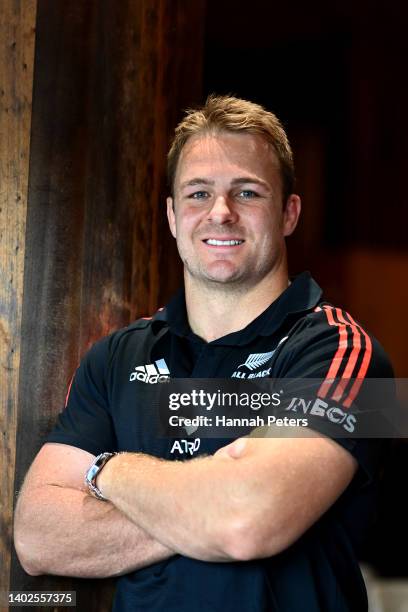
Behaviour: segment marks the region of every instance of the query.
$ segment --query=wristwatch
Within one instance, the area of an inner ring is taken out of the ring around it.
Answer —
[[[109,500],[104,496],[96,485],[96,479],[101,470],[112,457],[118,454],[118,453],[105,452],[98,455],[95,459],[91,466],[87,471],[85,475],[85,484],[87,487],[89,494],[100,500],[105,501]]]

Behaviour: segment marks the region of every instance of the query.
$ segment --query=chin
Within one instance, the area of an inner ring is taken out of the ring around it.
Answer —
[[[206,280],[211,283],[217,285],[222,285],[235,284],[235,283],[240,280],[233,277],[206,277]]]
[[[229,283],[234,283],[240,280],[240,276],[236,273],[228,272],[217,272],[219,273],[210,272],[207,270],[188,270],[188,275],[196,281],[203,283],[209,283],[215,285],[225,285]]]
[[[241,275],[239,270],[235,269],[231,269],[231,267],[225,268],[221,269],[215,270],[203,270],[202,277],[210,281],[222,284],[227,283],[233,282],[239,279]]]
[[[239,272],[231,273],[226,273],[210,274],[208,273],[203,275],[202,278],[211,283],[221,285],[234,285],[238,284],[245,283],[245,279]]]

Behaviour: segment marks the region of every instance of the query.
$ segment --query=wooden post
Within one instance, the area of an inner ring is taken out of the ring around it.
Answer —
[[[12,517],[14,493],[15,450],[18,404],[18,388],[20,356],[20,335],[22,311],[27,201],[28,169],[30,142],[31,110],[35,34],[36,0],[4,0],[0,10],[0,476],[1,482],[0,509],[0,591],[8,588],[12,534]]]
[[[21,354],[12,365],[14,374],[9,376],[13,410],[6,409],[7,421],[1,429],[10,433],[7,449],[8,505],[2,521],[8,537],[2,540],[3,554],[9,558],[13,491],[19,489],[29,466],[62,407],[68,383],[82,354],[96,339],[157,308],[175,288],[181,277],[173,240],[168,237],[165,215],[165,157],[169,137],[182,109],[200,100],[204,0],[188,3],[183,0],[124,0],[120,2],[89,0],[63,3],[52,0],[38,0],[27,218],[26,230],[20,221],[18,236],[25,247],[24,285],[21,267],[18,295],[10,291],[9,278],[2,279],[1,293],[5,295],[5,310],[12,313],[13,338],[18,336],[17,320],[21,319]],[[9,583],[5,569],[6,588],[17,590],[77,590],[77,610],[101,612],[111,609],[111,581],[76,580],[59,577],[28,577],[13,552]],[[11,236],[7,240],[10,263],[15,242]],[[21,175],[12,167],[11,177],[21,182]],[[6,193],[18,193],[11,181]],[[16,469],[13,464],[17,426]],[[14,195],[7,195],[8,202],[14,202]]]

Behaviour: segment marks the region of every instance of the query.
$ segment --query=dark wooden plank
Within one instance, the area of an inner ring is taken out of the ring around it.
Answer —
[[[6,0],[1,4],[0,17],[0,474],[1,490],[0,513],[0,590],[9,588],[9,580],[14,484],[15,451],[18,397],[18,381],[20,357],[20,333],[22,308],[25,246],[25,232],[27,204],[28,168],[31,114],[31,97],[33,74],[36,6],[36,0],[18,1]]]
[[[163,33],[162,70],[160,97],[162,108],[161,112],[166,121],[162,128],[160,146],[156,155],[156,167],[167,152],[174,132],[174,128],[182,116],[184,110],[203,102],[204,29],[206,12],[206,0],[196,0],[190,3],[185,0],[174,0],[164,3],[164,22],[170,24]],[[168,194],[164,172],[160,176],[160,206],[158,219],[159,247],[158,303],[163,306],[182,281],[182,267],[179,259],[175,242],[169,231],[165,211],[165,198]]]
[[[74,368],[79,355],[78,336],[79,332],[83,249],[84,200],[86,165],[87,119],[86,114],[89,46],[93,3],[67,3],[61,11],[61,2],[41,1],[38,5],[33,101],[29,189],[26,237],[26,258],[22,328],[21,370],[19,393],[19,412],[17,438],[16,489],[20,488],[23,477],[62,405],[66,383]],[[73,581],[54,577],[33,578],[25,574],[14,555],[12,563],[10,583],[14,590],[68,590],[74,587]]]
[[[38,11],[29,192],[26,243],[27,260],[25,273],[17,452],[16,486],[20,487],[25,473],[62,406],[68,382],[86,348],[98,338],[130,322],[133,317],[157,309],[163,277],[166,291],[173,290],[178,278],[176,257],[162,247],[162,233],[165,227],[165,157],[168,136],[174,126],[179,100],[199,90],[201,71],[185,80],[186,73],[181,68],[186,48],[178,43],[188,28],[189,14],[193,23],[204,23],[197,15],[204,4],[147,0],[140,2],[87,1],[63,4],[52,0],[39,0]],[[110,609],[112,581],[73,580],[59,577],[28,577],[13,557],[11,583],[14,589],[53,590],[74,588],[77,592],[79,610],[101,612]],[[200,30],[196,31],[195,50],[200,54]],[[172,74],[181,91],[173,96]]]

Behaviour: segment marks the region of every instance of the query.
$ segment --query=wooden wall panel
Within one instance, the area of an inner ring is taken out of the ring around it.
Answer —
[[[408,330],[407,310],[408,298],[408,286],[405,281],[408,277],[408,254],[396,251],[361,248],[347,251],[342,255],[342,261],[344,280],[343,288],[346,304],[350,311],[358,314],[359,321],[378,338],[390,357],[397,377],[408,377],[408,348],[407,344]]]
[[[173,291],[180,278],[180,268],[172,241],[166,237],[164,168],[168,139],[181,108],[198,102],[201,80],[202,35],[204,2],[188,3],[182,0],[104,1],[90,0],[64,3],[53,0],[38,0],[37,25],[26,242],[17,446],[16,489],[20,488],[24,475],[63,404],[68,383],[82,354],[96,339],[128,323],[136,316],[150,312]],[[31,577],[25,574],[13,552],[10,585],[13,589],[36,590],[77,590],[78,610],[103,612],[110,609],[111,581],[72,580],[60,577]]]
[[[28,173],[35,32],[36,0],[6,0],[1,4],[0,15],[0,310],[0,474],[1,484],[0,507],[0,590],[7,589],[10,565],[16,434],[18,401],[18,379],[20,356],[20,332],[22,308]]]

